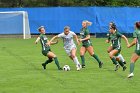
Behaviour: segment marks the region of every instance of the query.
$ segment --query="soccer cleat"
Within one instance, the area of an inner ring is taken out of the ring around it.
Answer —
[[[64,70],[61,68],[61,67],[57,69],[59,70]]]
[[[44,63],[42,63],[43,69],[46,69],[46,64]]]
[[[77,71],[79,71],[81,69],[81,65],[79,64],[75,67],[77,67]]]
[[[125,64],[126,64],[126,61],[122,62]]]
[[[120,66],[117,64],[115,67],[115,71],[117,71],[118,70]]]
[[[123,71],[125,71],[127,67],[125,66],[123,66]]]
[[[82,65],[82,68],[85,68],[85,65]]]
[[[126,77],[131,78],[135,75],[132,73],[131,73]]]
[[[99,64],[99,68],[102,68],[103,62],[100,62]]]

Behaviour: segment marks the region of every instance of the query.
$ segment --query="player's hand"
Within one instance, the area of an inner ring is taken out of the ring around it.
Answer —
[[[82,42],[84,40],[82,39],[78,39],[79,42]]]
[[[104,41],[107,43],[109,43],[109,40]]]
[[[46,43],[47,46],[50,46],[51,44],[51,42]]]

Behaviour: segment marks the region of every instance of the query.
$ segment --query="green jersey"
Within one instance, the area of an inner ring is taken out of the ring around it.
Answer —
[[[140,50],[140,30],[135,30],[133,33],[133,38],[137,38],[136,46],[136,50]]]
[[[80,38],[83,39],[87,37],[87,35],[90,35],[89,30],[88,28],[82,28],[80,32]],[[86,46],[92,45],[90,40],[91,39],[82,41],[82,43],[85,47]]]
[[[50,46],[47,46],[46,44],[48,41],[48,39],[45,34],[40,34],[39,38],[40,36],[41,47],[42,45],[42,51],[49,51],[50,50]]]
[[[121,40],[122,34],[117,31],[113,34],[112,35],[111,33],[109,38],[111,41],[113,48],[119,48],[120,50],[121,46]]]

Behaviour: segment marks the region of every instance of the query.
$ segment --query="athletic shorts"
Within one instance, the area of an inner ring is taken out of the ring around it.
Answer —
[[[135,50],[135,52],[139,57],[140,55],[140,50]]]
[[[49,49],[47,50],[43,50],[42,53],[44,56],[48,56],[46,55],[52,50]]]
[[[73,45],[68,48],[64,48],[68,56],[71,56],[71,53],[72,49],[76,49],[76,45]]]
[[[117,54],[121,52],[121,47],[113,47],[113,50],[118,50],[118,53],[115,55],[119,55]]]

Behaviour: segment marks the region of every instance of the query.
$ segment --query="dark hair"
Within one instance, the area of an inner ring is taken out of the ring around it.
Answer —
[[[40,32],[43,27],[44,29],[44,26],[40,26],[37,30]]]
[[[136,28],[140,29],[140,22],[136,22],[136,24],[135,22]]]
[[[109,28],[112,29],[116,30],[116,26],[114,25],[113,25]]]

